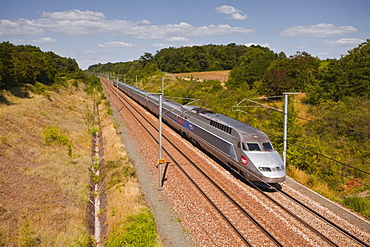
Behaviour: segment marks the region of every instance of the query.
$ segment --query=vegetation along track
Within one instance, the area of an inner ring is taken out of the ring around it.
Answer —
[[[212,216],[216,221],[215,211],[219,213],[219,216],[228,222],[228,227],[224,228],[224,232],[231,228],[237,233],[232,237],[226,234],[228,242],[238,243],[242,240],[245,245],[258,245],[262,244],[267,245],[326,245],[340,246],[344,244],[348,246],[366,246],[366,243],[360,240],[352,241],[356,238],[350,233],[345,233],[345,236],[350,236],[350,238],[338,236],[339,233],[332,234],[334,230],[328,230],[328,226],[315,225],[319,223],[313,223],[316,227],[309,225],[312,224],[300,219],[297,215],[274,201],[272,207],[279,206],[281,214],[286,214],[283,218],[279,215],[269,214],[265,215],[260,211],[265,211],[263,207],[252,204],[253,200],[246,197],[238,195],[225,181],[221,181],[211,174],[208,177],[203,170],[212,173],[212,169],[199,168],[196,164],[200,166],[203,162],[198,160],[192,161],[187,157],[197,157],[192,155],[186,154],[174,145],[173,147],[165,149],[167,157],[185,174],[198,190],[207,199],[202,199],[211,203],[213,210],[210,210]],[[156,141],[158,136],[156,127],[147,120],[148,116],[136,116],[137,120],[150,134],[152,139]],[[110,82],[104,80],[106,87],[110,90],[113,95],[117,93]],[[132,114],[138,115],[137,106],[132,106],[126,105],[127,109],[131,109]],[[175,142],[164,134],[166,142],[163,146],[169,146]],[[293,227],[299,236],[293,233],[288,228],[282,227],[290,224],[290,229]],[[119,101],[122,102],[127,99],[119,92]],[[182,154],[169,154],[174,152]],[[280,220],[274,220],[276,216]],[[205,203],[202,207],[207,207]],[[237,241],[235,236],[239,236]],[[331,237],[325,237],[329,234]],[[289,216],[285,216],[288,212]]]

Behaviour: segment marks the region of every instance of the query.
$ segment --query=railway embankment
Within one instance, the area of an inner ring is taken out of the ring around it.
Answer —
[[[70,85],[57,90],[45,87],[40,94],[30,92],[26,94],[2,91],[2,99],[0,105],[0,246],[60,246],[87,245],[91,242],[86,225],[86,205],[88,200],[89,174],[88,170],[91,158],[91,140],[84,120],[87,112],[91,110],[92,98],[83,90],[85,85],[81,84],[77,87]]]
[[[146,205],[132,164],[129,159],[118,130],[119,124],[113,118],[108,102],[98,96],[101,136],[95,141],[96,145],[92,148],[92,136],[87,124],[88,120],[93,114],[94,99],[84,84],[74,83],[60,88],[44,87],[41,94],[30,92],[26,94],[18,94],[2,91],[0,99],[0,246],[90,246],[95,244],[94,233],[90,234],[86,210],[90,204],[91,187],[96,188],[97,194],[104,194],[107,200],[100,200],[103,207],[96,209],[98,216],[105,215],[106,219],[101,232],[102,241],[110,241],[111,246],[122,246],[123,241],[141,241],[141,237],[132,233],[144,218],[146,233],[151,233],[149,241],[157,243],[157,234],[153,219]],[[99,161],[104,158],[104,169],[99,162],[99,173],[104,179],[104,189],[99,182],[97,186],[92,186],[92,167],[98,168],[98,164],[94,164],[98,158],[92,158],[92,150],[98,150],[101,145],[105,147],[104,154],[99,153]],[[139,239],[133,240],[133,235]]]

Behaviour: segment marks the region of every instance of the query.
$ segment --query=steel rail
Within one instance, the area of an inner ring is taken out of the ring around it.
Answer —
[[[252,216],[239,204],[224,190],[215,182],[203,171],[187,156],[176,146],[172,144],[172,148],[173,147],[189,162],[209,181],[227,198],[248,218],[266,235],[278,246],[284,246],[270,233]],[[248,246],[252,246],[251,244],[245,237],[237,228],[227,217],[217,205],[206,194],[196,182],[183,168],[172,156],[167,149],[163,148],[166,153],[174,162],[180,169],[204,196],[228,223],[240,237]],[[143,127],[154,140],[158,142],[157,137],[150,133],[142,123],[132,112],[127,106],[125,106],[135,118]],[[130,103],[125,100],[135,111],[139,114],[157,131],[159,130],[156,126],[146,119],[146,117],[142,115]],[[172,142],[165,136],[163,136],[170,144]],[[119,96],[123,99],[122,95]],[[110,87],[112,85],[108,84]],[[119,100],[123,103],[121,99]]]

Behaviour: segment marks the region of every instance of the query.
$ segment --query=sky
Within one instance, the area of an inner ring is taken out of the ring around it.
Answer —
[[[0,42],[8,41],[15,45],[33,45],[39,47],[44,51],[51,51],[61,56],[76,59],[81,69],[86,69],[91,65],[100,63],[133,61],[148,52],[154,55],[162,48],[213,44],[224,45],[231,43],[249,46],[253,44],[267,47],[277,53],[283,52],[288,56],[304,51],[320,59],[339,58],[370,38],[370,0],[219,0],[188,0],[184,1],[166,0],[106,0],[102,1],[88,0],[0,0]]]

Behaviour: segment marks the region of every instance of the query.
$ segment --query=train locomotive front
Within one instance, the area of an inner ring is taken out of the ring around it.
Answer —
[[[214,113],[210,111],[196,106],[182,105],[167,99],[163,99],[162,105],[163,117],[164,121],[179,132],[183,136],[189,139],[195,144],[200,147],[225,164],[249,180],[262,183],[275,184],[285,181],[286,172],[281,158],[279,154],[273,147],[269,139],[265,133],[253,127],[223,115]],[[118,81],[112,83],[116,85],[130,97],[153,113],[158,115],[159,110],[159,96]]]

